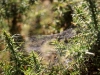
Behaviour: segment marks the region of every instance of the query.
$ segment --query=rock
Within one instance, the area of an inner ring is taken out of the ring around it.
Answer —
[[[50,49],[51,51],[54,47],[49,44],[49,42],[55,39],[57,40],[57,39],[61,40],[64,39],[68,39],[74,37],[76,35],[76,31],[72,28],[70,28],[60,33],[49,35],[35,35],[31,37],[29,37],[29,38],[25,43],[25,50],[28,52],[30,52],[34,50],[37,51],[41,51],[42,49],[42,51],[46,49],[47,48],[48,51],[50,47]],[[46,45],[47,45],[48,46],[46,46]]]

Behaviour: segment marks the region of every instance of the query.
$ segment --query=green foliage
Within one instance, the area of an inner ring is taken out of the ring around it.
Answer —
[[[77,35],[70,39],[67,39],[68,43],[66,45],[65,43],[60,41],[60,42],[56,40],[49,43],[56,47],[56,51],[57,53],[55,59],[55,61],[48,61],[49,64],[46,64],[42,63],[43,59],[42,60],[41,56],[34,51],[30,53],[26,53],[26,52],[20,50],[20,48],[24,42],[21,42],[19,46],[16,45],[16,41],[15,43],[14,40],[8,33],[4,32],[5,40],[6,42],[3,41],[3,43],[5,43],[6,48],[2,51],[9,51],[10,55],[10,60],[6,62],[0,61],[0,66],[2,69],[2,73],[0,74],[7,75],[22,75],[20,74],[29,75],[80,75],[84,74],[83,75],[89,74],[92,75],[94,73],[99,74],[98,70],[97,72],[93,71],[93,73],[90,70],[94,68],[93,66],[96,66],[96,70],[97,68],[100,72],[100,66],[98,62],[100,61],[99,58],[100,57],[99,52],[100,49],[95,47],[98,47],[100,42],[100,37],[99,32],[100,34],[99,28],[100,30],[99,23],[100,25],[99,19],[100,15],[98,14],[100,13],[99,8],[95,7],[98,6],[98,1],[86,0],[80,0],[82,1],[77,0],[75,1],[65,0],[54,2],[53,7],[50,7],[49,10],[47,10],[43,9],[41,5],[40,6],[38,5],[42,2],[37,1],[33,2],[33,0],[21,0],[23,1],[15,0],[10,0],[6,2],[2,2],[7,0],[3,0],[0,4],[0,31],[2,31],[2,27],[5,31],[8,31],[9,27],[6,21],[6,19],[8,20],[14,16],[14,14],[18,13],[22,13],[25,17],[23,22],[26,24],[30,24],[31,25],[33,29],[30,29],[30,31],[33,31],[32,34],[35,34],[34,30],[35,28],[33,27],[36,27],[36,33],[41,33],[42,29],[40,30],[38,29],[42,27],[43,28],[51,31],[50,33],[55,32],[53,33],[60,32],[61,30],[61,23],[66,21],[63,16],[65,15],[63,14],[69,11],[69,8],[67,8],[65,3],[67,2],[74,10],[73,15],[72,13],[73,18],[73,22],[75,23],[77,28],[75,28]],[[0,42],[3,38],[4,41],[4,37],[0,34]],[[54,11],[54,12],[51,16],[50,10]],[[12,9],[11,6],[14,6],[14,5],[17,7]],[[32,24],[33,21],[37,23],[33,23],[33,24],[37,26],[32,26]],[[16,11],[12,10],[15,9],[16,9]],[[41,19],[41,22],[38,21]],[[90,62],[91,60],[92,62],[91,64]],[[95,54],[95,59],[94,57]],[[41,6],[41,10],[40,8]],[[53,15],[53,19],[52,17]],[[91,51],[92,49],[92,53]],[[91,67],[92,64],[92,68]]]

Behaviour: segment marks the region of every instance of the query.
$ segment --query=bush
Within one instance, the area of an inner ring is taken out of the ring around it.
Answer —
[[[27,3],[29,2],[25,0],[26,1],[19,2],[18,7],[15,9],[20,8],[19,12],[24,15],[25,15],[25,24],[31,24],[33,20],[35,22],[37,22],[33,24],[39,25],[39,27],[37,26],[33,26],[37,28],[39,28],[40,26],[40,30],[37,29],[36,33],[40,33],[41,31],[44,32],[41,28],[46,27],[49,31],[49,28],[51,32],[49,33],[54,33],[62,31],[63,27],[66,28],[66,24],[73,24],[75,23],[76,28],[74,29],[77,33],[76,34],[73,38],[67,39],[63,38],[63,41],[58,41],[57,39],[52,42],[50,42],[56,49],[55,53],[51,53],[51,58],[53,58],[53,60],[51,62],[50,60],[44,61],[42,57],[37,53],[34,51],[30,53],[25,52],[23,48],[24,41],[22,42],[16,43],[9,33],[4,32],[4,35],[2,34],[0,38],[2,40],[4,40],[3,42],[5,46],[5,49],[2,51],[8,51],[8,55],[10,54],[9,60],[7,61],[0,61],[0,66],[2,70],[1,73],[3,75],[84,75],[88,74],[91,75],[96,74],[100,74],[99,69],[100,67],[99,62],[100,60],[99,59],[100,53],[99,52],[100,46],[99,48],[100,42],[100,33],[99,28],[100,30],[99,23],[99,12],[100,12],[98,7],[96,6],[99,6],[98,1],[99,0],[93,1],[95,0],[86,0],[78,1],[80,0],[75,1],[71,1],[67,0],[54,2],[52,10],[54,11],[54,12],[53,16],[48,12],[50,14],[46,14],[43,16],[44,13],[46,13],[45,10],[40,10],[34,11],[34,16],[32,12],[29,13],[28,11],[34,9],[32,8],[37,9],[37,5],[39,4],[39,1],[36,1],[31,4]],[[1,29],[2,27],[5,31],[9,31],[8,30],[6,19],[9,21],[9,18],[14,18],[14,13],[13,13],[8,9],[10,9],[10,3],[8,2],[5,4],[0,4],[1,6],[5,6],[6,5],[6,7],[1,9],[0,11],[1,15],[2,13],[0,21],[2,23],[0,27]],[[74,9],[73,13],[70,11],[71,14],[73,19],[69,19],[72,20],[70,22],[65,19],[69,17],[65,17],[65,12],[66,14],[69,10],[70,6]],[[35,32],[29,27],[30,32],[33,31],[31,35],[35,34]],[[67,9],[65,5],[66,1],[68,4],[68,9]],[[13,2],[11,2],[11,5],[13,5],[13,3],[17,4],[17,1]],[[39,24],[40,18],[41,16],[42,20]],[[50,18],[46,17],[47,15],[51,16]],[[9,10],[10,14],[5,11],[8,11]],[[66,41],[66,39],[68,43],[63,42]],[[49,64],[45,64],[46,61]],[[4,37],[2,36],[5,36],[5,40]],[[18,22],[20,22],[19,19]],[[49,22],[47,21],[48,19],[49,21]],[[50,25],[50,27],[47,26]],[[68,22],[70,23],[65,23]],[[22,7],[21,5],[22,3]]]

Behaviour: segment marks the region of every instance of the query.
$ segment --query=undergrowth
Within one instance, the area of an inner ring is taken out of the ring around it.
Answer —
[[[100,57],[99,53],[100,47],[99,41],[100,43],[100,33],[99,28],[100,30],[99,23],[99,18],[97,17],[100,17],[99,14],[100,12],[96,6],[98,4],[96,1],[92,0],[87,0],[77,1],[77,0],[72,2],[68,0],[64,1],[67,2],[73,7],[74,11],[73,15],[72,13],[74,23],[73,24],[75,23],[76,27],[75,29],[77,33],[76,34],[73,38],[69,39],[67,39],[68,43],[66,45],[64,42],[60,42],[56,40],[51,43],[56,47],[56,53],[54,57],[54,61],[45,61],[49,63],[47,64],[42,63],[43,61],[43,60],[39,54],[34,51],[30,53],[25,52],[24,50],[20,50],[24,43],[24,41],[22,42],[18,42],[16,43],[12,37],[6,32],[4,32],[4,35],[5,39],[3,39],[6,47],[3,51],[0,51],[1,52],[6,51],[8,52],[10,56],[8,58],[10,59],[6,61],[0,61],[0,66],[2,70],[0,71],[1,75],[99,75],[100,73],[100,66],[98,62],[99,62]],[[56,10],[60,12],[61,11],[62,13],[62,10]],[[94,67],[96,70],[96,71],[93,69]],[[61,1],[60,1],[61,3],[63,2]],[[6,57],[6,54],[5,55]]]

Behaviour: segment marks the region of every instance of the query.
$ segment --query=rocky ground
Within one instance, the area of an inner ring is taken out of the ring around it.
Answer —
[[[28,38],[28,40],[26,40],[24,48],[26,52],[30,53],[30,52],[34,51],[40,54],[40,58],[41,57],[46,61],[44,62],[51,60],[49,61],[54,61],[56,64],[55,60],[58,59],[58,55],[59,57],[58,52],[55,45],[54,45],[50,43],[56,40],[60,41],[59,42],[63,40],[64,41],[65,41],[66,46],[67,44],[66,40],[71,38],[75,36],[76,34],[76,33],[75,29],[71,28],[68,29],[60,33],[49,35],[35,35],[31,37]],[[69,58],[65,60],[64,60],[65,58],[66,57],[62,57],[61,59],[65,61],[62,62],[67,62],[68,63],[70,59],[71,58]]]
[[[59,52],[57,48],[58,47],[53,44],[50,44],[56,40],[59,42],[62,42],[63,41],[66,47],[67,43],[68,44],[67,40],[74,37],[76,35],[76,31],[75,28],[70,28],[68,29],[67,29],[64,31],[60,33],[48,35],[34,35],[30,37],[25,37],[27,38],[24,43],[20,49],[24,50],[26,53],[31,53],[33,51],[37,52],[40,56],[41,57],[43,58],[45,62],[48,61],[52,61],[53,63],[53,60],[55,64],[56,63],[55,60],[59,61],[58,60],[59,58],[59,53],[57,52]],[[70,60],[72,57],[71,58],[69,57],[66,59],[65,55],[64,57],[60,57],[62,59],[60,60],[65,60],[63,62],[69,63],[68,62],[73,60]],[[20,39],[21,39],[20,35],[15,35],[13,36],[16,42],[21,41]],[[23,47],[24,45],[24,49]],[[19,43],[18,44],[19,46]]]
[[[33,50],[37,51],[38,49],[38,51],[46,49],[45,48],[45,47],[42,46],[46,45],[48,46],[45,46],[49,48],[49,46],[51,50],[52,48],[49,43],[51,41],[55,39],[59,41],[61,40],[65,40],[73,37],[76,35],[76,31],[72,28],[70,28],[60,33],[49,35],[35,35],[31,37],[28,38],[28,40],[26,40],[25,45],[25,49],[28,53],[29,52]],[[66,43],[66,42],[65,41],[65,43]]]

